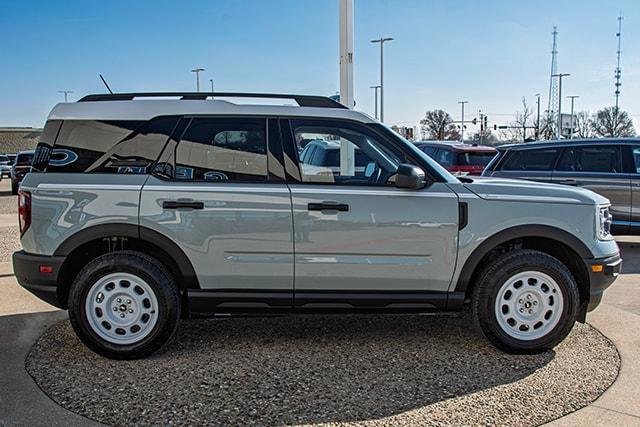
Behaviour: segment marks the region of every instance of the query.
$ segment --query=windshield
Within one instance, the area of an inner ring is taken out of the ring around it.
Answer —
[[[448,183],[461,183],[458,179],[448,171],[436,162],[421,150],[384,124],[379,123],[373,126],[380,126],[386,130],[388,134],[400,142],[406,148],[411,152],[411,154],[422,159],[438,174]]]

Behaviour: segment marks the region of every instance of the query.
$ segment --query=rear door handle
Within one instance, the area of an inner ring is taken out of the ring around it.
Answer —
[[[578,185],[577,179],[569,178],[567,179],[562,179],[558,181],[560,184],[569,185]]]
[[[197,201],[164,201],[162,205],[163,209],[204,209],[204,203]]]
[[[336,202],[325,201],[321,203],[308,203],[308,211],[338,211],[345,212],[349,211],[349,204],[343,204]]]

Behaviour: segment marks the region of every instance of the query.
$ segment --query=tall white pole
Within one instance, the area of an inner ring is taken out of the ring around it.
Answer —
[[[354,0],[339,0],[339,22],[340,44],[340,102],[350,109],[354,109],[354,97],[353,56],[354,34]],[[355,173],[355,164],[354,145],[343,139],[342,138],[340,152],[340,173],[344,176],[353,176]]]
[[[467,101],[460,101],[457,103],[461,104],[461,142],[464,143],[465,119],[464,111],[465,107],[465,104],[469,102]]]

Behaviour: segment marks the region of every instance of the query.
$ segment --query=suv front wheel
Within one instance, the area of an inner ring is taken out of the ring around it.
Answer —
[[[144,357],[160,349],[171,339],[175,332],[180,314],[180,298],[175,281],[163,265],[155,259],[143,253],[131,251],[121,251],[103,255],[88,263],[78,274],[71,287],[69,299],[69,316],[73,327],[79,337],[89,348],[104,356],[117,359],[132,359]]]
[[[472,307],[475,318],[485,336],[497,347],[510,353],[537,353],[553,348],[569,334],[575,322],[579,297],[577,285],[570,271],[557,259],[543,252],[532,250],[515,250],[497,257],[486,266],[480,275],[473,294]]]

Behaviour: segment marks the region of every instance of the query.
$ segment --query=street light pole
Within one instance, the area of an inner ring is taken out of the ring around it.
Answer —
[[[537,109],[536,128],[536,140],[539,140],[540,134],[540,95],[539,93],[535,95],[537,98]]]
[[[391,41],[395,40],[392,38],[382,38],[375,40],[371,40],[371,43],[380,43],[380,121],[383,122],[384,120],[384,51],[383,47],[385,42]]]
[[[200,92],[199,73],[206,70],[203,68],[194,68],[196,69],[192,69],[191,72],[195,73],[196,77],[196,86],[197,92]]]
[[[371,89],[374,89],[375,94],[374,98],[375,102],[375,109],[374,107],[375,114],[375,118],[378,119],[378,90],[379,90],[381,86],[379,85],[373,85],[375,86],[370,86]]]
[[[562,131],[562,114],[561,110],[562,102],[562,81],[563,77],[570,76],[572,74],[562,73],[554,74],[553,73],[552,77],[558,77],[559,81],[559,85],[558,110],[558,122],[557,139],[560,140]]]
[[[464,143],[464,139],[465,121],[464,114],[465,104],[469,102],[467,101],[460,101],[457,103],[461,105],[461,142]]]
[[[68,101],[68,94],[74,93],[72,92],[74,91],[66,90],[61,90],[63,91],[57,91],[59,92],[57,93],[64,94],[64,102],[67,103]]]
[[[214,90],[214,83],[213,79],[209,79],[209,80],[211,84],[211,91],[213,94]]]
[[[567,98],[571,99],[571,128],[570,126],[571,131],[570,135],[570,139],[573,139],[574,131],[574,100],[577,98],[579,98],[579,96],[575,95],[571,96],[567,96]]]

